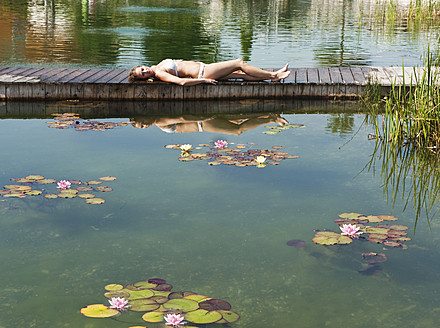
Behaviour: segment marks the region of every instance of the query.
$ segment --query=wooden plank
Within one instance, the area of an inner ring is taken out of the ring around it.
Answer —
[[[318,71],[320,83],[330,84],[331,83],[331,79],[329,69],[327,68],[318,68]]]
[[[39,82],[40,80],[38,76],[38,74],[44,70],[44,68],[34,68],[29,70],[24,73],[20,74],[22,77],[16,79],[15,82]]]
[[[74,72],[76,70],[74,69],[67,69],[63,71],[56,74],[49,78],[49,81],[55,83],[59,83],[59,80],[63,78],[63,77],[68,75]]]
[[[291,72],[289,76],[281,82],[286,83],[294,83],[295,81],[296,70],[292,69],[289,69],[290,73]]]
[[[63,76],[64,77],[59,78],[57,82],[62,83],[70,82],[70,81],[79,76],[83,74],[89,70],[87,69],[77,69],[72,71],[68,74]]]
[[[82,83],[86,81],[89,78],[93,76],[99,72],[101,70],[97,69],[88,69],[87,72],[85,72],[78,76],[74,78],[69,81],[71,83]]]
[[[330,67],[329,70],[330,76],[332,83],[336,84],[340,84],[344,82],[342,77],[340,69],[337,67]]]
[[[130,70],[122,70],[119,74],[108,81],[106,82],[109,83],[122,83],[122,82],[127,80],[128,82],[128,78],[129,74],[128,74]]]
[[[366,78],[364,73],[360,67],[352,67],[351,70],[354,80],[354,84],[363,85],[365,85],[367,82]]]
[[[398,76],[400,75],[395,71],[394,71],[392,67],[383,67],[383,71],[387,74],[390,80],[392,85],[397,86],[402,85],[403,81],[402,76]]]
[[[101,77],[95,81],[93,82],[96,83],[107,83],[115,77],[121,74],[121,72],[124,72],[124,70],[110,70],[109,73]]]
[[[346,85],[351,85],[355,84],[355,80],[352,73],[351,69],[348,67],[342,67],[341,66],[340,71],[342,77],[343,83],[348,84]]]
[[[391,84],[391,82],[388,76],[381,67],[371,67],[371,71],[369,73],[368,77],[370,78],[371,82],[371,83],[375,83],[379,84],[383,86],[390,86]]]
[[[85,83],[94,83],[99,79],[102,77],[106,76],[107,74],[111,73],[112,70],[108,69],[99,69],[96,73],[83,79],[82,82]]]
[[[53,82],[52,78],[58,74],[60,74],[63,72],[67,71],[67,69],[50,69],[40,75],[40,80],[43,82],[49,83]]]
[[[319,79],[319,75],[318,70],[317,68],[309,68],[305,71],[307,71],[307,82],[312,84],[316,84],[320,83]]]
[[[296,78],[295,82],[298,83],[307,83],[307,72],[306,68],[298,68],[296,71]]]

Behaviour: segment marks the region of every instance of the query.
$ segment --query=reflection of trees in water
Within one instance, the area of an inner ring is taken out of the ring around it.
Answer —
[[[426,215],[428,222],[438,214],[438,203],[440,195],[440,173],[439,160],[436,156],[429,152],[423,152],[407,145],[392,145],[381,140],[377,139],[375,149],[370,161],[366,167],[370,170],[375,170],[377,164],[381,169],[381,176],[383,184],[384,192],[389,200],[393,201],[393,206],[398,198],[402,198],[405,210],[409,204],[413,204],[416,216],[415,225],[422,215]]]
[[[338,134],[342,137],[353,132],[354,124],[354,118],[353,114],[341,113],[337,113],[335,114],[331,114],[330,113],[327,119],[326,131],[330,132],[333,134]]]

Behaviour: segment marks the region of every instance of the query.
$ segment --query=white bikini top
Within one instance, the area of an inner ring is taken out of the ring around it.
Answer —
[[[176,62],[174,60],[170,59],[166,59],[161,66],[167,69],[171,69],[175,71],[177,77],[178,74],[177,67],[177,66]]]

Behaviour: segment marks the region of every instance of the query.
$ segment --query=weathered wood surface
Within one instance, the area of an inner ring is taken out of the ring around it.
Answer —
[[[291,68],[291,75],[286,79],[280,82],[271,82],[222,81],[215,85],[204,84],[187,87],[158,81],[129,83],[128,79],[129,69],[87,69],[4,67],[0,67],[0,100],[63,100],[67,99],[90,100],[178,100],[189,99],[193,100],[222,99],[245,99],[252,98],[263,99],[300,97],[305,98],[354,98],[364,95],[368,83],[376,83],[382,86],[385,95],[393,85],[397,85],[414,83],[423,72],[419,69],[396,67],[340,67],[318,68]]]

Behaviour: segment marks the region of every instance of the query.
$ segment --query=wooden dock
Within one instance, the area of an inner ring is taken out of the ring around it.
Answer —
[[[158,81],[129,83],[128,79],[129,69],[79,69],[57,68],[0,67],[0,100],[7,101],[18,100],[22,101],[33,100],[45,101],[58,100],[132,100],[203,100],[220,99],[224,100],[247,99],[275,99],[300,98],[331,98],[350,99],[357,98],[365,94],[368,84],[375,83],[381,86],[382,94],[387,94],[393,85],[408,84],[414,81],[420,69],[396,67],[339,67],[317,68],[291,68],[291,74],[288,79],[278,82],[251,82],[236,80],[221,81],[216,85],[203,84],[192,86],[182,86]]]

